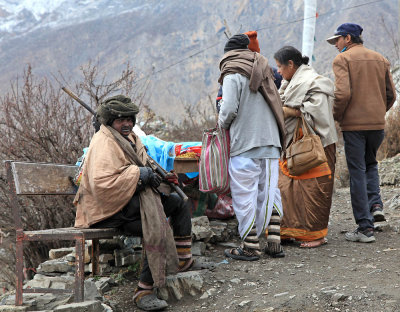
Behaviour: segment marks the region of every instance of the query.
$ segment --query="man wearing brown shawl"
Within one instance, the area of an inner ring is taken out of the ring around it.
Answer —
[[[248,50],[249,38],[246,34],[239,34],[231,37],[226,44],[224,49],[225,53],[220,63],[221,74],[219,80],[222,87],[222,95],[221,106],[218,123],[221,127],[230,131],[230,158],[229,167],[230,183],[233,206],[239,225],[239,232],[243,241],[240,247],[225,250],[225,255],[234,259],[248,261],[258,260],[261,254],[258,237],[264,232],[270,221],[272,210],[276,209],[282,215],[282,207],[280,193],[278,186],[278,160],[285,141],[285,131],[282,106],[278,92],[274,83],[273,72],[266,59],[258,53]]]
[[[184,203],[176,193],[170,193],[170,188],[162,182],[159,176],[146,166],[148,158],[145,148],[140,139],[131,131],[135,124],[138,108],[129,98],[122,95],[118,95],[108,99],[98,107],[97,115],[101,125],[100,129],[92,138],[84,164],[82,178],[74,203],[77,207],[75,227],[121,228],[127,235],[143,236],[143,243],[145,256],[139,283],[134,296],[134,300],[138,307],[144,310],[162,309],[168,306],[166,302],[157,298],[153,291],[153,285],[157,287],[164,285],[166,274],[186,270],[195,267],[191,252],[191,224],[190,211]],[[167,217],[169,217],[172,229],[168,223]]]

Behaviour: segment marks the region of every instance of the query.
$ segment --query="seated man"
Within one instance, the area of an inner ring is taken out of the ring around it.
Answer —
[[[167,307],[167,303],[163,300],[158,299],[153,292],[153,285],[157,287],[164,285],[166,274],[187,270],[194,267],[201,268],[199,263],[194,264],[191,252],[191,223],[190,210],[176,193],[170,193],[170,187],[166,184],[162,180],[151,168],[146,166],[148,157],[144,146],[136,135],[131,131],[135,124],[138,108],[129,98],[122,95],[118,95],[107,99],[97,108],[97,115],[101,126],[98,132],[92,138],[84,164],[81,182],[74,203],[77,207],[75,227],[82,228],[102,228],[113,227],[122,229],[127,235],[142,236],[145,256],[139,283],[134,296],[134,300],[138,307],[144,310],[159,309]]]

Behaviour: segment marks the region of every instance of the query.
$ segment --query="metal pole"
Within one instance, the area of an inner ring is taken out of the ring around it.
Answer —
[[[302,54],[309,57],[310,61],[309,62],[310,66],[312,64],[312,60],[314,44],[315,29],[316,19],[316,14],[317,0],[304,0],[304,14],[303,33],[302,50]]]

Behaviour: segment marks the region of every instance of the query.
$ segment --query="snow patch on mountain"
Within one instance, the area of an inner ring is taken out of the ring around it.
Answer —
[[[134,11],[139,11],[144,10],[149,6],[148,1],[101,0],[53,0],[49,1],[37,0],[0,0],[0,12],[2,13],[0,17],[0,40],[11,35],[13,38],[24,35],[41,28],[58,28],[90,21],[109,16],[114,16]]]

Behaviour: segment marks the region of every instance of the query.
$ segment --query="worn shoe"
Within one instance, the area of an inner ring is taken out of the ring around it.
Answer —
[[[285,254],[282,247],[280,243],[274,243],[268,242],[264,250],[265,254],[266,254],[273,258],[281,258],[285,257]]]
[[[146,295],[138,299],[136,302],[137,307],[145,311],[156,311],[165,309],[168,305],[166,301],[164,300],[159,299],[153,292],[152,294]]]
[[[366,230],[361,230],[358,228],[353,232],[347,232],[345,235],[346,240],[354,242],[358,242],[365,243],[375,242],[374,231],[374,230],[370,228],[364,229]]]
[[[374,204],[371,209],[371,212],[373,216],[374,220],[374,222],[379,222],[386,221],[383,211],[383,209],[381,205],[379,204]]]

